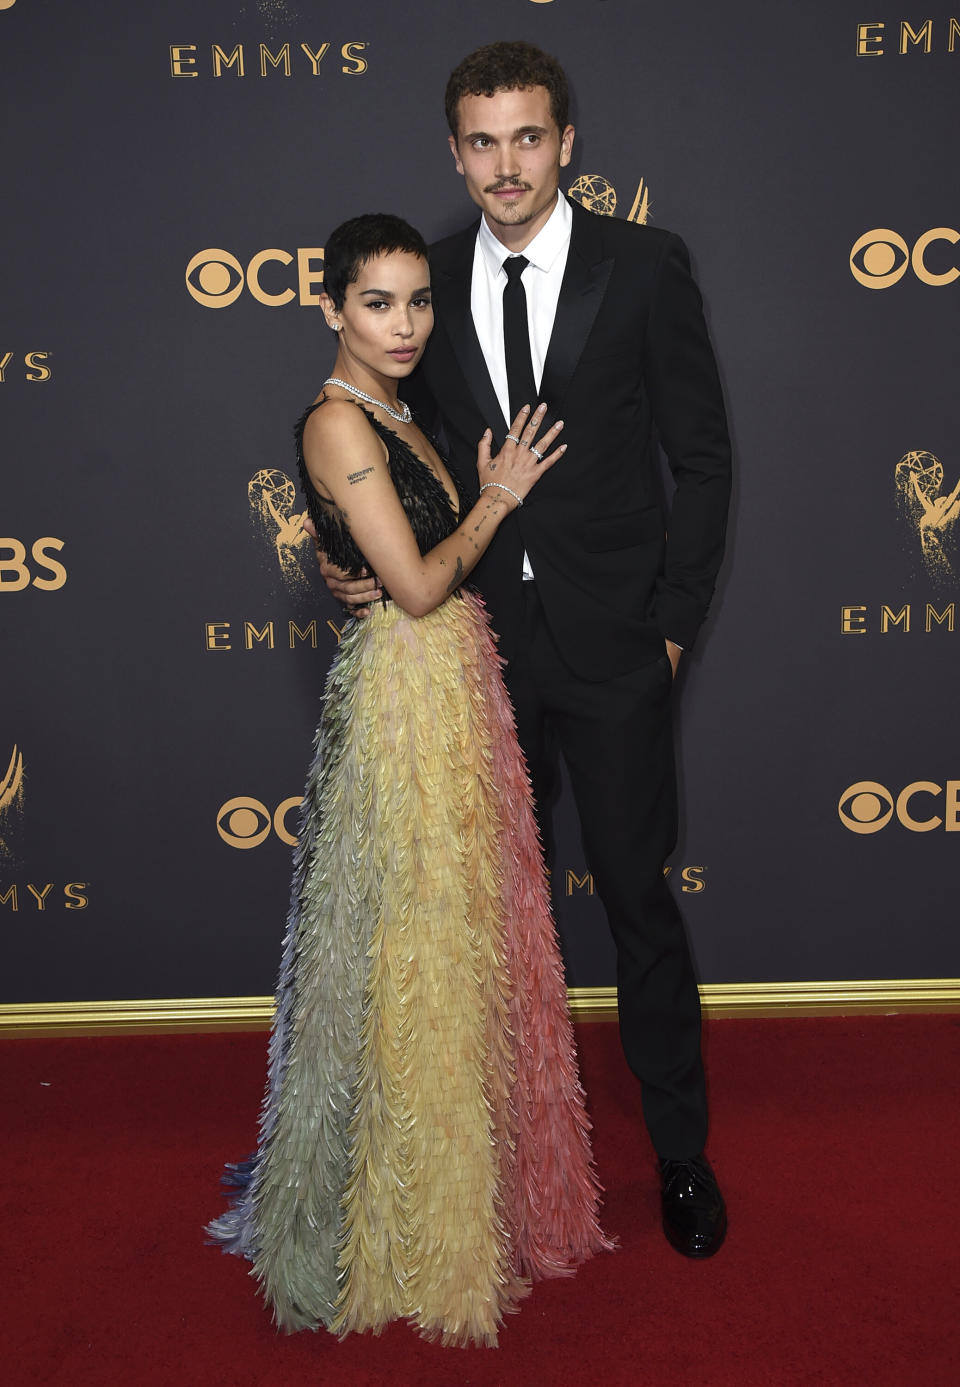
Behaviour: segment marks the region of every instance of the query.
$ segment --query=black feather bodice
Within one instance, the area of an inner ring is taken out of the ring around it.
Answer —
[[[422,554],[427,552],[453,532],[459,520],[445,488],[433,471],[418,457],[409,444],[367,410],[358,405],[387,449],[389,472]],[[350,532],[332,505],[321,498],[311,482],[303,457],[303,434],[308,417],[325,402],[318,401],[306,410],[295,426],[296,451],[300,481],[309,514],[316,528],[320,546],[332,562],[355,576],[365,567],[372,572],[372,567],[356,545]],[[454,476],[462,514],[465,510],[464,497]]]

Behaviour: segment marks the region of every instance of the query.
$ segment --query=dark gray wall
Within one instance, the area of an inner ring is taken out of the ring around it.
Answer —
[[[279,562],[274,523],[258,524],[247,486],[258,471],[292,473],[291,425],[329,367],[332,347],[314,304],[260,302],[246,286],[225,307],[206,307],[186,289],[187,263],[211,247],[247,266],[264,249],[294,256],[265,262],[258,281],[267,295],[297,287],[297,248],[315,252],[334,223],[361,210],[395,209],[435,238],[473,215],[447,151],[441,100],[446,73],[467,50],[496,37],[526,37],[557,53],[573,77],[578,138],[568,186],[585,177],[629,216],[643,180],[650,221],[681,232],[693,251],[728,392],[739,470],[731,551],[707,634],[680,681],[684,829],[674,868],[704,982],[958,975],[954,893],[960,818],[955,704],[960,523],[922,526],[908,453],[927,450],[942,464],[918,477],[929,509],[960,480],[955,378],[960,218],[954,165],[960,25],[946,8],[910,15],[839,2],[653,5],[632,0],[490,0],[484,5],[353,3],[72,4],[21,0],[0,11],[0,86],[4,103],[0,547],[0,898],[1,1001],[261,994],[271,991],[286,900],[290,852],[273,827],[251,848],[279,804],[298,795],[338,617],[297,549]],[[566,799],[561,810],[560,921],[573,985],[612,983],[612,952]],[[228,261],[191,277],[228,301],[240,280]],[[213,44],[229,55],[241,43],[244,63],[214,75]],[[872,249],[853,245],[877,228],[896,234]],[[316,620],[316,649],[288,635]],[[922,36],[900,54],[902,19]],[[282,60],[261,77],[261,43]],[[274,637],[245,642],[245,622]]]

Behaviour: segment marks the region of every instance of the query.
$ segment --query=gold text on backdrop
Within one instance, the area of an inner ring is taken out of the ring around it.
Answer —
[[[67,571],[63,564],[50,556],[49,550],[58,551],[64,548],[64,540],[47,536],[33,541],[29,551],[34,567],[40,571],[35,573],[28,561],[26,544],[15,538],[9,537],[0,537],[0,593],[16,593],[31,586],[44,591],[54,591],[63,587],[67,579]]]
[[[50,905],[60,903],[66,910],[79,910],[87,908],[89,903],[90,882],[71,882],[63,886],[62,890],[57,890],[54,883],[47,883],[38,886],[30,883],[20,884],[0,885],[0,906],[4,906],[14,912],[19,912],[22,906],[26,909],[34,908],[42,912]]]
[[[346,41],[339,46],[339,65],[335,58],[325,62],[331,49],[331,42],[323,42],[315,48],[303,41],[297,46],[288,41],[275,52],[262,41],[258,45],[239,43],[228,45],[211,44],[209,68],[200,54],[206,54],[206,46],[195,44],[169,44],[170,77],[185,79],[203,77],[222,78],[226,76],[245,78],[251,72],[261,77],[271,75],[320,77],[322,63],[324,72],[338,66],[340,73],[346,76],[359,76],[368,72],[368,62],[364,54],[370,46],[367,41]],[[252,65],[249,57],[254,54]]]
[[[921,282],[932,287],[941,287],[954,283],[960,276],[960,267],[948,261],[958,258],[943,250],[944,245],[954,246],[960,239],[960,231],[947,227],[935,227],[917,237],[912,249],[899,233],[888,228],[875,228],[862,234],[855,242],[850,252],[849,261],[851,273],[860,284],[871,289],[886,289],[899,282],[910,267]],[[934,245],[937,249],[930,257],[934,264],[928,263],[928,255]]]
[[[838,805],[838,814],[843,825],[857,835],[871,835],[885,828],[895,816],[901,825],[914,833],[927,833],[943,827],[946,832],[960,831],[960,780],[947,780],[943,786],[935,782],[923,780],[912,782],[895,795],[879,782],[866,780],[849,785],[841,796]],[[922,798],[926,803],[915,809],[914,802]],[[917,818],[920,812],[927,812],[928,818]]]
[[[702,879],[708,868],[703,865],[688,865],[680,869],[679,875],[682,882],[681,891],[686,894],[698,894],[706,890],[707,883]],[[569,897],[581,892],[592,896],[595,891],[594,879],[591,873],[585,869],[579,874],[569,867],[565,872],[565,895]],[[668,865],[663,868],[663,875],[669,879],[674,870],[672,866]]]
[[[47,363],[52,355],[50,351],[28,351],[23,356],[23,378],[30,382],[46,382],[52,378],[52,369]],[[16,366],[12,364],[17,353],[11,351],[0,352],[0,384],[7,383],[9,367],[11,376],[14,370],[20,375],[19,361]]]
[[[204,649],[211,652],[239,649],[252,650],[296,649],[302,645],[318,649],[318,619],[305,620],[301,626],[296,620],[284,618],[280,620],[268,619],[259,623],[248,620],[237,621],[225,620],[204,623]],[[324,623],[338,645],[345,628],[328,619]],[[239,630],[234,632],[234,627],[242,628],[242,639]],[[285,641],[279,633],[286,633]]]
[[[247,796],[237,796],[224,803],[217,811],[216,822],[217,831],[222,840],[231,847],[244,850],[257,847],[265,841],[272,829],[283,842],[290,846],[295,845],[296,839],[287,826],[287,814],[302,803],[302,796],[293,796],[283,800],[272,814],[263,801]]]
[[[954,53],[960,50],[960,18],[950,17],[942,20],[925,19],[916,29],[909,20],[858,23],[856,31],[856,56],[861,57],[881,57],[891,53],[902,56],[908,54],[929,54],[934,51]]]
[[[323,259],[323,247],[297,248],[295,255],[281,248],[270,248],[255,252],[245,268],[231,252],[218,248],[208,248],[198,252],[189,260],[185,273],[186,288],[195,301],[207,308],[221,308],[231,306],[239,298],[245,286],[254,299],[268,307],[282,307],[298,299],[299,306],[319,307],[319,289],[323,281],[323,271],[314,263]],[[278,264],[285,267],[293,263],[296,257],[296,290],[288,282],[290,277],[273,268]],[[272,267],[266,278],[273,281],[272,289],[261,284],[261,273],[268,264]]]
[[[928,634],[935,631],[954,633],[956,629],[956,611],[954,602],[937,605],[930,602],[914,604],[908,602],[899,604],[881,604],[871,607],[866,604],[850,604],[841,606],[841,633],[847,635],[867,635],[871,622],[881,635],[896,632],[903,634],[919,631]]]

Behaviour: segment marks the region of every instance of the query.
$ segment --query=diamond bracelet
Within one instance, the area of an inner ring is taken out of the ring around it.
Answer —
[[[493,481],[489,481],[480,487],[480,494],[489,487],[495,487],[503,490],[515,498],[518,508],[523,506],[523,500],[517,493],[503,483]]]

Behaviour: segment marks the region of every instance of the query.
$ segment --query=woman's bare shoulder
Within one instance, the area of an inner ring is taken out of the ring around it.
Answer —
[[[336,466],[339,461],[348,462],[363,454],[382,459],[384,449],[377,435],[362,411],[350,400],[330,398],[312,411],[304,427],[303,438],[304,459],[311,468]]]

